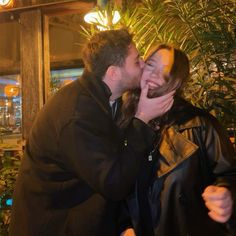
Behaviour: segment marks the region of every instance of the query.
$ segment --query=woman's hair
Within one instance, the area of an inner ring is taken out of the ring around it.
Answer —
[[[166,44],[162,44],[151,48],[147,53],[145,57],[145,62],[158,51],[162,49],[166,49],[170,51],[170,63],[170,67],[168,71],[164,74],[164,78],[166,82],[165,84],[161,86],[151,90],[150,89],[147,96],[151,98],[161,96],[173,90],[176,90],[176,94],[180,94],[182,90],[184,84],[189,76],[189,61],[187,55],[183,51]],[[121,119],[119,123],[121,127],[127,126],[129,122],[135,114],[137,107],[141,90],[136,88],[135,90],[131,90],[126,92],[123,96],[122,114]]]

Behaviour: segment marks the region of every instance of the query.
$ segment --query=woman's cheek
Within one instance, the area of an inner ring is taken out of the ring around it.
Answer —
[[[163,77],[159,78],[159,82],[161,86],[165,84],[166,82],[164,77],[162,76]]]

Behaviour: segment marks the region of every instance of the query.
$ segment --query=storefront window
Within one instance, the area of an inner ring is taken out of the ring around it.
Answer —
[[[0,76],[0,131],[2,135],[16,134],[21,133],[21,100],[20,90],[19,75],[12,75],[10,76]]]
[[[19,22],[12,20],[11,21],[0,23],[0,30],[5,34],[1,34],[0,41],[0,145],[0,150],[7,150],[15,147],[21,138],[22,116],[21,86],[20,65],[20,27]]]

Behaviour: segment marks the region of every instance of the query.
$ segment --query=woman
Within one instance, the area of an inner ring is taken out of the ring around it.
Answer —
[[[155,148],[147,155],[149,163],[143,166],[133,192],[127,199],[127,208],[122,219],[123,227],[135,229],[123,230],[123,235],[152,236],[211,236],[234,235],[236,231],[232,222],[236,222],[233,218],[233,201],[236,195],[236,159],[234,150],[226,135],[215,118],[202,110],[195,107],[180,97],[183,86],[189,75],[189,62],[187,57],[182,51],[167,45],[161,45],[154,48],[148,55],[141,82],[141,84],[149,83],[149,97],[160,96],[172,90],[176,90],[175,100],[172,108],[164,115],[151,121],[150,126],[157,130],[157,139]],[[128,93],[124,96],[122,127],[126,126],[135,112],[140,92],[136,90]]]

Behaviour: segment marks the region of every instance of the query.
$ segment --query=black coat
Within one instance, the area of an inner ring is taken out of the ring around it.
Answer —
[[[235,227],[236,221],[234,214],[227,224],[221,224],[211,220],[207,213],[208,212],[201,195],[206,187],[211,184],[228,187],[231,191],[235,203],[236,201],[236,156],[227,136],[224,132],[215,118],[196,108],[185,102],[180,100],[172,109],[169,113],[165,124],[171,124],[162,138],[157,150],[151,154],[156,161],[156,166],[153,170],[153,175],[148,175],[152,166],[146,165],[146,170],[142,167],[134,192],[127,198],[127,203],[133,226],[136,230],[138,236],[213,236],[236,235]],[[123,223],[129,219],[123,217]]]
[[[126,196],[135,180],[140,164],[145,161],[144,153],[152,144],[155,134],[147,125],[137,119],[133,119],[124,138],[112,120],[108,88],[98,79],[86,77],[71,83],[63,88],[49,100],[39,113],[33,126],[25,148],[25,154],[17,181],[14,193],[13,206],[10,230],[10,236],[57,236],[62,235],[75,236],[99,236],[103,235],[112,236],[117,234],[117,213],[119,206],[119,201]],[[147,135],[152,137],[146,140]]]

